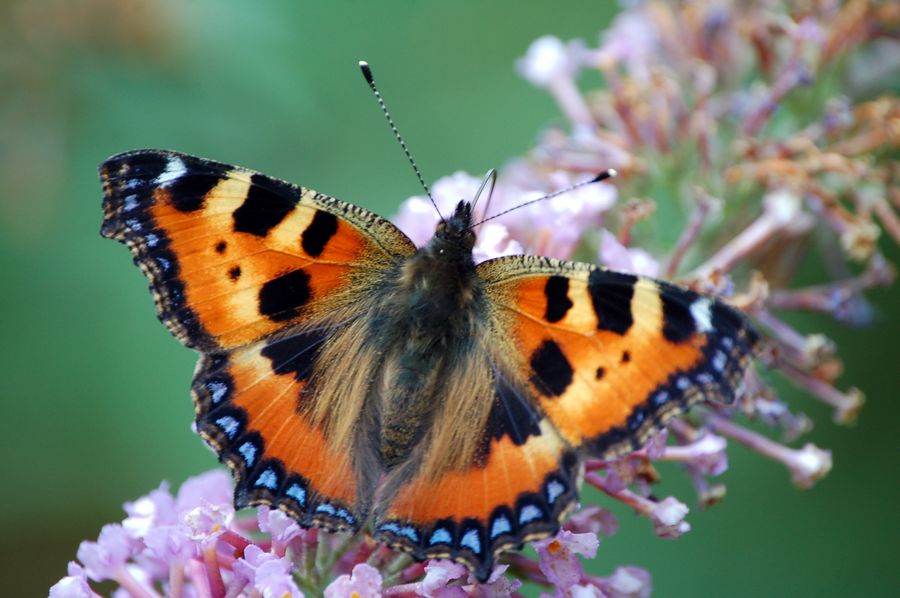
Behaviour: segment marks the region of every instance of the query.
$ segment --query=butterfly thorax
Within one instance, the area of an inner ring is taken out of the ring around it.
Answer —
[[[440,223],[432,240],[402,264],[398,285],[390,300],[385,330],[389,330],[390,347],[386,353],[382,393],[381,453],[386,466],[391,467],[408,458],[425,433],[432,429],[446,403],[461,400],[447,385],[477,341],[483,298],[472,255],[475,237],[471,229],[471,208],[467,202],[460,202],[453,217]],[[440,430],[432,430],[432,434],[440,434]],[[471,389],[469,395],[477,394]]]

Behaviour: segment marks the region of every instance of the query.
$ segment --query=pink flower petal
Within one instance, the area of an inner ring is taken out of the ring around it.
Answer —
[[[425,577],[417,585],[417,593],[428,597],[435,596],[437,591],[443,588],[446,588],[449,583],[464,576],[468,573],[467,569],[462,565],[446,560],[433,560],[428,562],[425,568]]]
[[[324,594],[325,598],[376,598],[380,598],[383,582],[380,572],[369,564],[361,563],[355,566],[351,574],[344,574],[335,579],[326,589]]]
[[[122,523],[124,528],[132,538],[143,538],[153,528],[160,525],[174,525],[177,521],[177,512],[175,499],[170,492],[167,483],[163,482],[157,489],[133,502],[126,503],[124,509],[129,516]]]
[[[166,567],[177,564],[181,564],[198,554],[197,545],[190,539],[188,527],[181,525],[176,526],[161,526],[150,530],[144,538],[145,549],[143,555],[162,562]]]
[[[618,271],[653,277],[658,276],[660,267],[658,262],[645,250],[637,248],[627,248],[620,243],[613,234],[604,229],[601,234],[601,245],[599,253],[599,259],[602,264],[610,269]]]
[[[570,517],[565,526],[566,529],[575,533],[592,533],[598,535],[611,536],[617,533],[619,525],[615,516],[608,510],[596,505],[589,505],[582,508]]]
[[[49,593],[49,598],[92,598],[96,595],[91,588],[88,582],[85,572],[82,567],[73,561],[68,564],[68,575],[64,577],[50,588]]]
[[[611,576],[601,579],[597,584],[602,590],[604,594],[610,598],[649,598],[652,593],[652,580],[650,574],[642,568],[628,566],[617,568]]]
[[[77,557],[84,565],[86,574],[95,581],[101,581],[114,578],[117,573],[131,556],[136,545],[121,525],[117,524],[108,524],[102,528],[97,542],[84,541],[80,545],[77,552]]]
[[[539,567],[550,582],[559,590],[563,592],[579,582],[584,574],[583,566],[577,555],[582,555],[592,559],[595,555],[600,542],[595,533],[573,533],[562,528],[555,537],[537,542],[533,544],[539,556]]]
[[[216,469],[188,479],[180,487],[177,496],[176,503],[179,514],[183,515],[205,503],[216,506],[222,512],[233,511],[233,493],[232,480],[227,472]]]
[[[521,75],[534,85],[540,87],[546,87],[557,77],[572,76],[577,65],[573,60],[565,44],[558,38],[548,35],[537,39],[530,45],[525,56],[517,61],[516,68]]]
[[[295,538],[303,534],[303,530],[299,527],[295,521],[279,509],[272,509],[266,506],[260,506],[257,515],[258,523],[260,531],[270,534],[273,542],[279,543],[283,545],[288,543]]]
[[[680,536],[690,530],[690,525],[683,519],[689,511],[688,507],[683,503],[671,496],[670,496],[655,504],[651,511],[650,516],[654,524],[654,531],[658,536],[666,538],[675,538]]]
[[[474,261],[478,263],[494,258],[511,255],[518,255],[524,253],[522,245],[512,238],[507,228],[501,224],[494,222],[489,222],[480,227],[476,244],[473,250]]]
[[[486,582],[477,586],[477,596],[480,598],[508,598],[522,586],[522,582],[517,579],[512,579],[508,578],[504,575],[509,567],[508,565],[497,565]],[[469,583],[475,583],[474,577],[470,576]]]

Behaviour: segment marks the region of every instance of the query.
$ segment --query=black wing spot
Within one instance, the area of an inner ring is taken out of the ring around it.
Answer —
[[[631,358],[630,352],[626,350],[625,352],[624,350],[621,356],[621,361],[622,363],[626,363],[630,362]]]
[[[227,242],[223,240],[220,241],[215,244],[214,249],[218,254],[224,254],[225,251],[227,247]]]
[[[277,375],[292,375],[296,381],[304,381],[309,379],[320,345],[327,339],[327,335],[321,331],[310,331],[305,333],[285,337],[270,341],[261,351],[261,355],[270,360],[273,372]]]
[[[569,284],[569,279],[562,276],[550,276],[545,286],[546,307],[545,318],[548,322],[554,323],[563,319],[568,311],[573,307],[573,303],[568,296]]]
[[[288,321],[299,315],[299,309],[311,299],[312,295],[310,284],[310,276],[304,270],[300,269],[282,275],[265,283],[259,293],[259,313],[276,322]]]
[[[594,310],[598,320],[598,329],[612,332],[623,335],[628,331],[633,324],[633,318],[631,310],[631,303],[634,293],[634,286],[638,279],[634,275],[597,269],[589,274],[588,287]]]
[[[548,339],[543,342],[531,356],[530,363],[533,373],[530,380],[539,390],[543,394],[549,396],[560,396],[573,381],[574,371],[570,363],[556,342]]]
[[[241,270],[240,266],[234,266],[228,271],[228,275],[231,280],[235,282],[240,278],[241,274]]]
[[[264,237],[276,226],[293,210],[299,200],[299,192],[297,188],[283,182],[275,180],[260,174],[254,174],[251,178],[251,184],[246,197],[241,206],[234,211],[233,216],[235,232],[243,232]]]
[[[204,208],[207,194],[223,180],[224,172],[207,173],[199,174],[190,172],[190,164],[188,161],[186,165],[188,172],[175,180],[165,188],[169,192],[170,202],[179,212],[192,212]]]
[[[301,244],[304,252],[313,257],[319,257],[330,240],[336,233],[338,228],[338,221],[336,216],[328,212],[317,210],[310,224],[303,232],[301,238]]]
[[[605,374],[605,369],[602,367],[598,367],[596,371],[596,379],[599,380],[603,378]]]
[[[695,321],[690,309],[691,304],[698,298],[696,294],[673,285],[666,285],[660,289],[663,312],[663,336],[672,343],[681,343],[689,339],[696,331]]]
[[[487,426],[488,434],[486,440],[495,439],[500,440],[505,435],[509,436],[515,445],[520,446],[526,443],[530,436],[541,436],[540,417],[533,406],[528,403],[528,399],[524,397],[502,377],[497,376],[495,380],[495,398],[491,409]]]

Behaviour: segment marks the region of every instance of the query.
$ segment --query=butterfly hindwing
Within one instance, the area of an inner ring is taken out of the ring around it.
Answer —
[[[758,338],[737,311],[716,300],[664,282],[587,265],[530,256],[512,256],[484,262],[477,269],[491,303],[498,341],[515,360],[509,366],[518,372],[519,379],[526,381],[539,406],[567,442],[598,456],[612,458],[640,447],[670,418],[702,399],[732,400],[742,374],[756,348]]]
[[[126,243],[149,280],[160,318],[183,343],[202,352],[192,386],[198,431],[236,474],[235,505],[272,504],[288,512],[303,524],[335,529],[358,529],[366,517],[374,483],[358,465],[356,452],[335,450],[315,413],[318,401],[312,378],[322,353],[362,349],[348,337],[375,299],[375,290],[397,261],[415,252],[412,244],[394,225],[356,206],[248,170],[174,152],[145,149],[112,157],[101,166],[105,197],[102,235]],[[334,370],[323,369],[320,378],[333,377]]]
[[[305,526],[315,525],[329,529],[358,529],[367,516],[369,497],[367,488],[361,488],[351,454],[333,450],[320,426],[315,424],[310,410],[316,395],[310,389],[313,362],[328,337],[319,331],[307,331],[241,348],[225,355],[204,356],[199,363],[192,390],[197,414],[197,430],[235,474],[235,504],[239,507],[268,504],[282,508]]]
[[[415,460],[391,473],[385,484],[385,493],[375,508],[375,536],[390,546],[409,552],[417,559],[446,558],[463,563],[483,582],[491,575],[498,552],[533,539],[553,535],[576,499],[581,466],[574,451],[561,437],[524,394],[495,372],[493,381],[494,397],[489,416],[479,434],[481,441],[470,465],[431,476],[415,468]]]

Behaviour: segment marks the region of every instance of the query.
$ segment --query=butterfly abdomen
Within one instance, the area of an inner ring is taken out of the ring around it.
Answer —
[[[475,272],[470,248],[437,236],[429,245],[421,249],[403,264],[400,277],[388,304],[389,315],[384,321],[384,338],[389,338],[391,347],[386,356],[382,396],[381,450],[385,465],[389,468],[407,459],[426,432],[434,427],[435,418],[447,407],[446,402],[455,403],[450,408],[476,409],[475,405],[467,405],[477,393],[474,381],[462,392],[449,387],[448,380],[459,377],[460,367],[473,353],[484,311],[483,292]],[[458,464],[465,460],[462,455],[450,456],[450,460]],[[433,434],[440,435],[442,430],[436,429]]]

